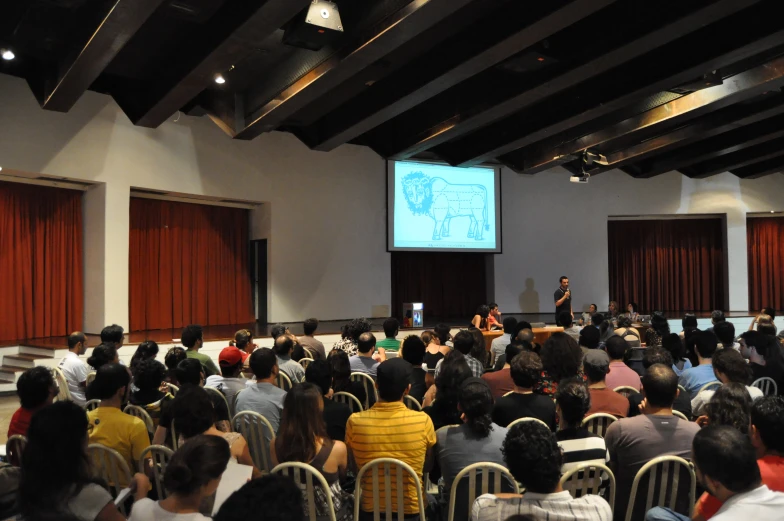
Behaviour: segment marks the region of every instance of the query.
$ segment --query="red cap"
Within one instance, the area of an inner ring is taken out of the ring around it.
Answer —
[[[231,366],[239,363],[243,361],[242,352],[238,348],[229,346],[225,348],[220,352],[219,357],[219,363]]]

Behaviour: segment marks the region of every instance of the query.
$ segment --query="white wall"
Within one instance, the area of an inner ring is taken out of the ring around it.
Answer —
[[[233,141],[206,118],[180,117],[177,123],[172,118],[156,130],[133,126],[110,97],[88,91],[67,115],[40,109],[24,80],[0,74],[0,167],[17,170],[106,183],[85,195],[85,230],[86,330],[96,332],[97,325],[114,322],[128,326],[128,239],[130,187],[135,187],[266,202],[252,217],[252,238],[269,238],[270,320],[291,321],[313,316],[328,320],[372,315],[373,309],[388,309],[390,298],[390,261],[385,245],[385,162],[367,147],[344,146],[329,154],[310,151],[293,136],[283,133],[268,133],[253,141]]]

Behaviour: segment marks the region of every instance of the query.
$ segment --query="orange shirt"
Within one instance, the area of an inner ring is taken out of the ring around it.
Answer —
[[[769,455],[757,460],[761,475],[762,483],[770,489],[774,491],[784,492],[784,457]],[[700,514],[704,519],[708,520],[718,512],[723,503],[715,497],[706,492],[699,499],[696,506],[696,512]]]

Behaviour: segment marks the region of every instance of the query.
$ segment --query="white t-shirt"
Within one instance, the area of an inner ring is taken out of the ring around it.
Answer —
[[[220,391],[225,395],[227,399],[232,399],[236,393],[246,388],[246,379],[242,378],[234,378],[224,377],[220,375],[211,375],[206,380],[205,387],[209,387],[214,388]]]
[[[78,405],[83,407],[86,402],[85,388],[80,386],[80,383],[85,382],[90,369],[74,352],[69,351],[66,355],[60,362],[59,367],[66,379],[68,384],[68,388],[74,402]]]
[[[692,414],[696,417],[703,414],[705,405],[710,402],[711,399],[715,393],[715,390],[706,390],[698,393],[696,397],[692,401]],[[745,386],[752,400],[753,401],[764,396],[763,390],[755,387]]]
[[[158,502],[145,497],[144,499],[134,503],[132,510],[129,517],[129,521],[209,521],[212,519],[199,513],[180,514],[169,512],[161,508]]]

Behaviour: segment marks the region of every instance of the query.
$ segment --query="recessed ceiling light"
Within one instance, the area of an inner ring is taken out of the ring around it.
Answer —
[[[3,49],[2,52],[2,58],[7,61],[11,61],[15,58],[15,54],[9,49]]]
[[[775,211],[773,210],[771,210],[770,213],[775,213]]]
[[[218,84],[224,84],[226,81],[224,77],[221,75],[219,74],[215,76],[214,81]]]

